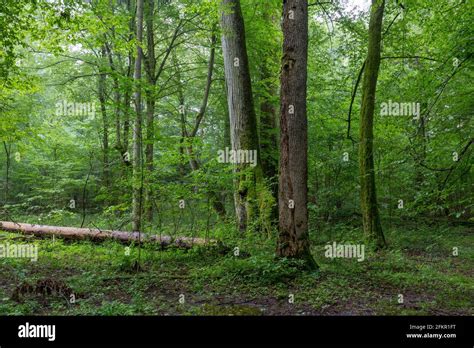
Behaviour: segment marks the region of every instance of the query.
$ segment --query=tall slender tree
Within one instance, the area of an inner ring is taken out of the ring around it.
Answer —
[[[143,26],[143,0],[137,0],[136,23],[136,38],[137,40],[134,78],[135,82],[135,92],[134,96],[135,108],[136,112],[133,133],[133,175],[132,220],[132,227],[133,231],[141,231],[142,201],[143,182],[142,163],[142,100],[141,89],[142,67],[142,61],[143,53],[142,48]]]
[[[307,267],[313,269],[318,267],[310,252],[310,246],[308,228],[307,189],[308,173],[307,152],[308,148],[307,135],[307,108],[306,104],[307,86],[308,25],[308,0],[284,0],[283,5],[283,33],[284,37],[281,76],[280,117],[280,161],[279,192],[279,234],[276,254],[280,257],[286,257],[304,260]]]
[[[377,204],[377,200],[374,165],[373,127],[376,89],[381,55],[381,44],[383,16],[385,0],[372,0],[369,28],[368,51],[363,81],[362,103],[360,114],[360,133],[359,156],[360,186],[361,186],[360,197],[364,233],[369,243],[377,249],[385,246],[386,244],[382,228]]]
[[[132,113],[131,101],[133,89],[132,88],[132,84],[128,83],[124,86],[123,109],[124,116],[123,123],[123,145],[121,153],[123,159],[127,165],[129,162],[129,144],[130,128],[131,124],[130,117]],[[129,15],[129,34],[127,38],[129,43],[133,40],[136,34],[136,11],[134,11],[135,5],[135,0],[127,0],[127,12]],[[127,62],[126,73],[127,81],[132,80],[135,68],[135,54],[133,49],[129,49]]]
[[[148,85],[146,92],[146,139],[145,150],[146,172],[145,203],[145,217],[147,222],[151,223],[153,219],[153,203],[152,205],[153,194],[151,186],[151,179],[154,168],[153,158],[154,154],[154,117],[156,97],[155,87],[156,83],[155,75],[156,71],[155,45],[154,30],[154,16],[155,0],[146,0],[145,12],[146,20],[147,47],[146,64],[146,73]]]

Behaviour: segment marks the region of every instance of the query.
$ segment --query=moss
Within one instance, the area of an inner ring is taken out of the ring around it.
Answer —
[[[374,113],[376,89],[380,63],[381,49],[381,36],[384,7],[384,1],[380,0],[372,4],[369,28],[369,39],[363,84],[362,103],[360,113],[360,127],[359,162],[361,194],[360,195],[364,232],[369,244],[373,249],[378,250],[384,248],[386,244],[382,229],[377,203],[373,152],[373,133]]]
[[[240,172],[238,176],[238,185],[239,199],[241,204],[245,205],[247,216],[247,227],[251,225],[253,226],[254,231],[262,232],[270,236],[272,229],[272,223],[271,219],[272,215],[272,210],[276,203],[275,199],[272,194],[269,185],[264,181],[261,165],[257,165],[255,168],[247,167]]]
[[[253,306],[245,305],[222,305],[206,304],[199,308],[199,315],[222,316],[236,316],[234,315],[243,316],[255,316],[262,315],[262,311],[258,308]]]

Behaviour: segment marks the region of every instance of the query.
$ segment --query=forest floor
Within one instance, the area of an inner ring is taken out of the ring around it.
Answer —
[[[161,251],[150,245],[143,246],[140,255],[142,271],[132,271],[132,266],[138,255],[138,247],[133,247],[127,257],[125,246],[112,241],[99,244],[35,238],[0,232],[0,244],[37,243],[39,254],[38,261],[8,258],[0,259],[0,315],[474,315],[474,231],[466,226],[418,226],[414,224],[410,227],[397,227],[385,232],[390,248],[378,253],[366,252],[364,261],[359,262],[355,259],[331,259],[324,256],[324,246],[332,241],[357,243],[360,230],[343,225],[323,229],[313,241],[313,253],[321,269],[314,272],[302,272],[285,261],[274,261],[274,240],[249,238],[231,241],[240,247],[240,256],[236,257],[233,251],[225,255],[213,249],[197,248],[188,251],[172,249]],[[57,293],[47,294],[34,290],[35,284],[56,284]],[[74,293],[75,303],[71,303],[70,292]],[[453,248],[457,248],[459,255],[453,256]]]

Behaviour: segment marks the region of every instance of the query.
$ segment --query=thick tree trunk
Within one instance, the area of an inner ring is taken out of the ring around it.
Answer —
[[[128,244],[132,242],[142,241],[161,244],[162,247],[172,246],[186,249],[191,248],[196,245],[216,245],[216,240],[208,240],[201,238],[181,237],[173,238],[169,236],[151,235],[147,235],[135,232],[115,231],[84,228],[50,226],[11,222],[0,221],[0,230],[11,232],[37,236],[39,237],[56,236],[67,239],[78,240],[83,240],[102,241],[112,239]]]
[[[256,211],[254,202],[256,194],[255,189],[258,178],[258,171],[261,171],[260,156],[256,117],[253,102],[252,90],[246,46],[244,24],[239,0],[221,0],[221,7],[222,46],[224,58],[225,76],[227,88],[227,94],[231,132],[231,138],[232,150],[236,151],[240,150],[257,151],[257,165],[252,169],[248,163],[241,163],[234,166],[236,177],[234,198],[237,222],[240,231],[246,231],[249,222],[254,216]]]
[[[369,33],[368,52],[363,82],[362,102],[360,116],[359,166],[361,190],[360,194],[364,233],[369,243],[377,249],[386,245],[383,233],[377,203],[374,163],[373,144],[373,124],[375,103],[376,87],[380,63],[382,22],[384,9],[384,0],[373,0],[372,3],[369,27]]]
[[[283,7],[283,31],[284,37],[281,76],[280,144],[279,210],[279,234],[276,254],[280,257],[297,258],[305,261],[306,267],[313,269],[317,266],[310,252],[310,246],[308,230],[307,191],[307,119],[306,108],[307,74],[308,34],[308,5],[307,0],[286,0]]]
[[[225,114],[223,115],[224,119],[224,129],[223,144],[222,148],[231,147],[231,136],[230,127],[231,127],[230,123],[230,119],[228,113],[228,106],[226,102],[225,105]],[[225,89],[225,85],[223,88]]]
[[[136,25],[137,51],[135,63],[135,71],[134,75],[135,87],[135,93],[134,97],[136,114],[135,118],[133,134],[133,187],[132,210],[132,227],[133,231],[141,231],[142,203],[143,179],[142,156],[142,100],[141,96],[142,60],[143,54],[141,44],[142,46],[143,20],[143,0],[137,0]]]

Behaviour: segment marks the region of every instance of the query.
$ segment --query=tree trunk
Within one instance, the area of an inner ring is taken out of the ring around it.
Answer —
[[[182,237],[172,238],[174,237],[159,235],[146,235],[135,232],[116,231],[85,228],[63,227],[54,226],[36,225],[21,223],[0,221],[0,230],[10,232],[19,233],[41,237],[50,236],[56,236],[67,239],[78,240],[83,240],[102,241],[112,239],[128,244],[132,242],[143,241],[161,244],[161,247],[165,247],[172,246],[180,248],[189,249],[196,245],[217,245],[216,240],[207,240],[202,238]]]
[[[246,46],[244,24],[239,0],[222,0],[220,21],[222,29],[222,44],[229,111],[232,150],[236,151],[240,150],[257,151],[257,165],[253,168],[247,163],[241,163],[234,165],[235,179],[235,190],[234,196],[237,224],[241,232],[246,230],[249,222],[255,215],[255,206],[254,202],[256,194],[255,190],[258,173],[261,169],[256,117],[253,102],[252,90]]]
[[[134,97],[136,114],[135,118],[133,134],[133,188],[132,211],[132,227],[133,231],[141,231],[142,202],[143,180],[142,155],[142,109],[141,86],[141,80],[142,60],[143,54],[141,44],[142,46],[143,20],[143,0],[137,0],[136,30],[137,46],[137,51],[136,55],[134,79],[135,83],[135,93]]]
[[[364,233],[369,243],[376,249],[384,247],[386,244],[382,229],[377,203],[374,163],[373,144],[373,124],[376,88],[380,63],[381,47],[381,36],[384,5],[384,0],[372,0],[369,33],[368,51],[363,82],[362,102],[360,116],[359,166],[361,190],[360,194]]]
[[[307,0],[286,0],[283,6],[283,31],[284,37],[281,76],[280,145],[279,209],[279,234],[276,254],[280,257],[294,258],[304,260],[306,267],[314,270],[317,266],[310,252],[310,246],[308,229],[307,188],[307,121],[306,108],[307,74],[308,34],[308,5]]]
[[[147,102],[146,121],[146,145],[145,149],[146,165],[145,203],[145,218],[148,223],[153,222],[153,193],[151,187],[151,180],[154,168],[153,158],[154,152],[154,116],[156,95],[155,94],[155,86],[156,82],[155,78],[156,62],[155,53],[154,30],[153,12],[154,10],[154,0],[147,0],[146,13],[147,43],[147,49],[146,68],[148,85],[146,95]]]
[[[130,115],[132,110],[131,105],[131,88],[128,86],[126,86],[125,89],[123,101],[124,118],[123,123],[123,135],[122,150],[121,152],[122,158],[127,165],[129,165],[128,161],[125,161],[126,157],[126,154],[129,150],[130,125]],[[130,64],[135,65],[133,59]]]
[[[99,67],[99,73],[98,90],[100,106],[102,118],[103,136],[102,134],[103,160],[103,183],[106,188],[108,188],[110,184],[109,156],[109,124],[107,116],[106,105],[106,74],[103,67]],[[106,49],[104,44],[101,49],[101,57],[104,58],[106,57]]]
[[[11,144],[8,144],[4,141],[3,143],[5,151],[6,157],[6,165],[5,190],[4,203],[6,204],[8,203],[9,195],[10,176],[11,160]]]
[[[135,63],[134,51],[130,49],[128,57],[127,80],[125,87],[123,102],[123,110],[124,114],[123,127],[123,147],[121,152],[122,158],[127,166],[130,165],[130,156],[127,155],[129,150],[130,120],[130,115],[132,111],[131,102],[132,88],[132,84],[128,82],[132,79]],[[127,0],[127,10],[131,17],[129,24],[130,35],[129,36],[129,42],[132,41],[135,36],[136,27],[135,22],[135,16],[133,16],[134,11],[133,0]]]

